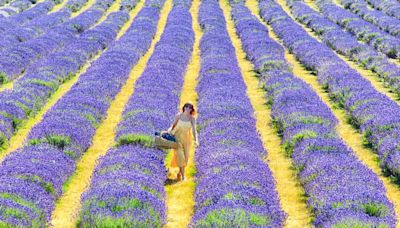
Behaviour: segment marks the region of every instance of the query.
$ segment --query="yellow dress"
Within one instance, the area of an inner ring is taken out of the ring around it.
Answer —
[[[182,167],[186,166],[188,161],[189,151],[192,145],[192,132],[191,134],[192,125],[190,121],[183,121],[179,119],[175,127],[171,132],[175,137],[178,143],[178,149],[173,149],[173,156],[171,162],[171,167]]]

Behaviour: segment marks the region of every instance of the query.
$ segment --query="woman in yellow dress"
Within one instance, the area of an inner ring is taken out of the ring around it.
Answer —
[[[175,119],[172,125],[168,130],[168,132],[174,135],[178,143],[178,149],[173,149],[173,156],[171,162],[171,167],[179,167],[178,180],[185,180],[184,172],[188,161],[189,151],[192,145],[192,135],[195,140],[195,146],[198,147],[199,143],[196,130],[196,120],[195,116],[196,112],[194,106],[189,102],[184,104],[182,108],[182,112],[178,113],[175,117]]]

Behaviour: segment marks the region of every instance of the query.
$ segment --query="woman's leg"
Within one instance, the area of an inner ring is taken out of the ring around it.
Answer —
[[[184,180],[185,178],[185,167],[183,166],[184,167],[179,167],[179,172],[177,176],[177,178],[180,182],[180,180]]]
[[[183,167],[179,167],[179,171],[177,175],[178,182],[179,181],[181,181],[184,176],[184,174]]]
[[[183,166],[184,167],[180,167],[182,178],[183,181],[185,178],[185,167]]]
[[[180,173],[183,181],[185,178],[185,168],[188,162],[189,155],[189,151],[190,147],[188,145],[186,141],[186,144],[182,144],[181,143],[184,156],[184,159],[183,164],[180,168]]]

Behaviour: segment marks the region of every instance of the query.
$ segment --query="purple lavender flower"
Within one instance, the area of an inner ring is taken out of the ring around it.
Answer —
[[[21,121],[28,118],[45,105],[48,99],[57,89],[62,84],[80,69],[95,54],[109,45],[116,36],[118,31],[128,19],[128,14],[125,12],[116,12],[110,14],[107,19],[95,27],[84,32],[80,37],[70,40],[70,45],[42,59],[26,71],[24,76],[14,83],[14,88],[0,93],[0,100],[2,104],[0,109],[4,118],[0,124],[3,137],[1,145],[5,144],[11,136],[14,131],[18,128]],[[74,105],[82,104],[85,102],[78,102]],[[87,101],[92,101],[89,95]]]
[[[201,59],[201,69],[197,91],[199,95],[198,108],[200,115],[198,120],[200,129],[199,140],[203,142],[202,146],[197,150],[195,155],[197,184],[195,195],[195,211],[190,226],[203,227],[223,226],[232,227],[282,227],[286,216],[279,206],[279,200],[275,188],[275,184],[270,170],[263,160],[266,152],[257,133],[252,107],[246,95],[246,87],[239,69],[234,48],[227,32],[225,19],[217,1],[211,0],[202,1],[199,11],[199,21],[204,33],[200,41]]]
[[[100,1],[93,5],[92,7],[76,17],[66,21],[50,29],[45,33],[38,37],[19,44],[8,47],[0,51],[0,83],[4,83],[13,80],[26,70],[27,67],[41,58],[59,49],[64,46],[68,46],[74,40],[76,36],[87,30],[99,20],[100,18],[110,6],[113,0],[107,0],[107,2]]]
[[[273,122],[282,137],[282,143],[286,151],[292,158],[300,180],[308,197],[307,204],[315,215],[314,223],[317,227],[348,226],[383,226],[394,227],[396,223],[393,205],[385,196],[385,189],[382,183],[374,173],[358,161],[351,150],[340,138],[335,131],[337,121],[329,109],[306,83],[294,76],[284,57],[284,51],[282,47],[268,36],[268,31],[249,10],[241,3],[236,4],[231,1],[232,7],[232,17],[235,22],[236,31],[242,41],[247,56],[257,68],[259,78],[267,92],[267,99],[271,105]],[[283,26],[280,20],[288,20],[286,27],[292,26],[287,17],[283,17],[283,12],[273,1],[261,1],[260,6],[263,11],[267,9],[268,13],[262,16],[272,15],[269,19],[273,26],[275,22]],[[296,30],[290,30],[297,38],[290,36],[282,40],[291,45],[293,51],[297,52],[303,44],[295,40],[303,37],[298,34]],[[312,67],[319,71],[324,65],[319,66],[318,62]],[[319,57],[318,52],[311,50],[313,54]],[[313,62],[319,60],[316,58],[308,61]],[[306,22],[309,17],[302,17]],[[312,56],[308,52],[305,56]]]
[[[353,34],[359,39],[367,43],[372,46],[379,51],[385,54],[391,58],[400,58],[400,41],[394,37],[380,30],[376,27],[368,22],[367,22],[355,15],[336,5],[329,0],[321,0],[316,2],[317,6],[319,7],[323,15],[334,22],[337,23],[348,31]]]
[[[141,29],[141,24],[137,21],[146,21],[151,31],[155,31],[159,15],[154,13],[152,17],[142,17],[147,11],[155,9],[157,13],[160,9],[156,6],[145,7],[124,35],[103,53],[79,79],[77,83],[48,111],[41,122],[37,124],[28,136],[29,144],[8,156],[0,168],[0,178],[2,182],[0,189],[0,199],[5,199],[0,206],[1,210],[10,211],[17,215],[22,215],[17,217],[8,217],[3,220],[7,225],[23,226],[44,226],[49,220],[55,202],[62,193],[62,188],[66,181],[74,173],[76,160],[85,152],[90,145],[97,126],[104,117],[111,102],[127,79],[131,68],[146,51],[154,34]],[[110,28],[118,30],[119,26],[126,19],[126,12],[120,12],[109,16],[114,19],[108,21]],[[116,61],[115,57],[119,55],[126,57]],[[131,50],[138,50],[133,55]],[[89,38],[97,34],[90,34]],[[146,39],[150,41],[140,43]],[[143,39],[134,39],[139,36]],[[108,33],[104,33],[106,38]],[[22,205],[25,209],[20,209]]]
[[[353,60],[361,64],[366,68],[375,71],[396,93],[400,93],[400,83],[399,79],[400,75],[400,66],[390,62],[384,55],[379,53],[369,46],[358,42],[351,34],[345,32],[336,24],[325,18],[300,1],[289,1],[292,13],[300,22],[311,28],[320,35],[325,44],[340,53],[349,57]]]
[[[400,19],[400,4],[398,1],[394,0],[387,0],[383,1],[379,0],[366,0],[372,7],[378,9],[376,10],[380,10],[388,15],[389,15],[398,19]]]
[[[191,18],[188,5],[176,1],[174,7],[169,14],[165,28],[160,40],[155,46],[154,52],[147,63],[145,70],[135,84],[135,90],[124,109],[123,120],[118,124],[116,139],[117,147],[108,151],[97,167],[89,190],[82,196],[83,208],[80,223],[80,227],[106,226],[110,221],[114,225],[131,226],[162,227],[166,222],[166,213],[164,184],[166,177],[164,162],[166,152],[152,147],[152,139],[154,132],[167,127],[179,104],[179,95],[183,82],[183,77],[193,49],[194,37]]]
[[[327,46],[315,40],[311,37],[282,10],[282,8],[273,1],[266,0],[259,3],[260,14],[264,20],[272,26],[274,30],[287,48],[309,69],[314,70],[320,83],[328,89],[329,94],[333,101],[346,110],[350,116],[350,120],[360,131],[365,137],[368,143],[378,152],[381,159],[383,170],[395,178],[399,178],[398,168],[393,167],[394,163],[390,161],[391,156],[387,155],[397,153],[397,146],[399,142],[399,122],[398,118],[400,111],[400,107],[393,101],[384,95],[376,91],[370,83],[333,53]],[[384,139],[384,143],[380,143],[380,139]]]

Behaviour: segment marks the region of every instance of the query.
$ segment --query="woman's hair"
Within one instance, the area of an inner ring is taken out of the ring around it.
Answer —
[[[188,102],[184,104],[182,108],[182,112],[184,112],[185,108],[186,107],[192,108],[191,109],[190,113],[193,117],[196,113],[196,111],[193,104],[189,102]]]

